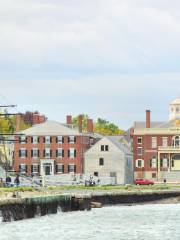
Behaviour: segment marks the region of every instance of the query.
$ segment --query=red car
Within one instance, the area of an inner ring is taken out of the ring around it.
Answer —
[[[136,179],[135,182],[136,185],[154,185],[154,182],[150,180],[144,179]]]

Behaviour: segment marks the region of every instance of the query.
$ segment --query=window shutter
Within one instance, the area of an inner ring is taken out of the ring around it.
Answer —
[[[70,142],[70,138],[68,136],[68,144]]]
[[[74,151],[74,157],[76,157],[76,148]]]
[[[40,138],[38,136],[37,140],[38,144],[40,142]]]
[[[33,143],[33,137],[31,137],[31,143]]]
[[[19,157],[21,157],[21,150],[19,150]]]
[[[26,149],[26,158],[28,155],[28,151]]]
[[[74,165],[74,171],[76,174],[76,165]]]
[[[64,174],[64,165],[62,165],[62,171]]]
[[[21,173],[21,165],[19,165],[19,170]]]
[[[56,148],[56,157],[58,157],[58,150]]]
[[[50,157],[52,157],[52,150],[50,150]]]
[[[56,137],[56,143],[58,143],[58,137]]]
[[[38,174],[40,171],[40,165],[38,165]]]
[[[64,148],[62,151],[62,157],[64,157]]]
[[[33,173],[33,165],[31,165],[31,173]]]
[[[38,157],[40,157],[40,151],[38,149]]]
[[[74,143],[76,143],[76,137],[74,137]]]
[[[163,159],[160,159],[160,167],[164,166],[163,165]]]
[[[62,137],[62,143],[64,143],[64,137]]]
[[[43,151],[43,155],[45,158],[45,148]]]
[[[45,137],[43,137],[43,143],[45,143]]]
[[[68,164],[68,171],[69,173],[70,166]]]
[[[70,157],[70,150],[68,148],[68,157]]]
[[[26,164],[26,166],[26,174],[28,169],[27,166]]]
[[[150,166],[152,169],[152,159],[150,159]]]
[[[50,143],[52,143],[52,137],[50,137]]]
[[[31,157],[33,157],[33,150],[31,150]]]

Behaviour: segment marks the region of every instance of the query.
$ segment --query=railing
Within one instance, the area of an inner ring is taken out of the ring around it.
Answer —
[[[180,150],[180,146],[160,146],[159,145],[158,150]]]

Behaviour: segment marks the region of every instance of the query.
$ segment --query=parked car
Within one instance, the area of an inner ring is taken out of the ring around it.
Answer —
[[[134,183],[137,185],[154,185],[154,181],[145,179],[136,179]]]

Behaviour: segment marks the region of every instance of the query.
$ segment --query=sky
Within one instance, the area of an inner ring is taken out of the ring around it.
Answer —
[[[67,115],[85,113],[94,119],[100,117],[113,122],[123,129],[127,129],[132,126],[134,121],[143,121],[145,117],[145,110],[149,108],[152,112],[152,120],[167,121],[169,116],[169,103],[180,95],[180,0],[174,0],[77,0],[8,0],[0,2],[0,104],[17,104],[16,111],[21,112],[37,110],[52,120],[64,122]]]

